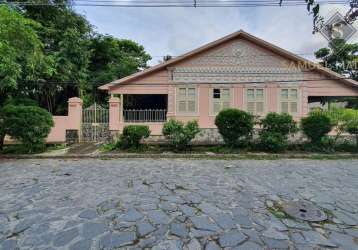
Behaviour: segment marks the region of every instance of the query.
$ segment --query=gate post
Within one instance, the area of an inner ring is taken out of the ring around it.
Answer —
[[[122,113],[121,106],[121,100],[117,97],[111,97],[109,100],[109,129],[112,133],[112,135],[118,133],[119,129],[120,131],[121,115],[121,111]]]
[[[77,138],[69,138],[70,141],[75,140],[80,141],[81,130],[82,112],[82,103],[83,103],[81,99],[77,97],[73,97],[68,99],[68,122],[67,126],[66,137],[75,137],[77,136]],[[77,135],[74,135],[75,132]]]

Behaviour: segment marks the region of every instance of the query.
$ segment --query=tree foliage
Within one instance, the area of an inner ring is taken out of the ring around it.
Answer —
[[[198,123],[196,120],[187,122],[187,124],[185,124],[180,121],[174,120],[175,119],[171,119],[165,123],[162,130],[163,133],[169,140],[170,145],[176,150],[184,150],[187,148],[190,143],[200,131]]]
[[[260,136],[260,144],[262,149],[268,151],[272,152],[276,152],[283,151],[287,145],[288,135],[297,132],[297,126],[291,115],[284,113],[280,114],[271,112],[266,115],[266,117],[261,120],[261,130],[259,134]]]
[[[18,12],[6,6],[0,6],[0,96],[2,101],[18,87],[18,80],[25,79],[32,80],[36,74],[36,65],[41,62],[42,56],[42,44],[35,30],[41,26],[36,22],[24,17]]]
[[[333,125],[332,122],[329,117],[325,114],[319,111],[315,111],[310,113],[309,116],[301,119],[301,125],[303,133],[310,139],[312,144],[319,145],[321,144],[322,140],[322,138],[328,134],[332,129]]]
[[[215,123],[226,144],[232,147],[237,146],[248,141],[252,135],[254,124],[254,117],[249,113],[236,109],[225,109],[216,116]]]
[[[44,109],[34,106],[16,105],[7,105],[2,108],[3,120],[2,127],[5,133],[10,136],[14,139],[21,141],[30,151],[34,151],[39,149],[43,147],[45,140],[54,124],[51,114]]]
[[[144,138],[148,138],[150,135],[151,131],[150,131],[148,126],[142,125],[129,125],[124,127],[122,134],[119,141],[120,143],[121,148],[125,149],[132,148],[139,148],[141,140]]]
[[[4,36],[8,33],[12,35],[6,40],[19,42],[9,47],[8,43],[0,43],[0,76],[1,86],[5,86],[3,82],[12,88],[17,87],[17,92],[9,93],[8,89],[4,90],[6,94],[27,96],[37,101],[39,105],[56,114],[64,114],[67,107],[67,98],[75,96],[79,96],[84,99],[86,104],[95,100],[104,101],[104,95],[98,95],[97,86],[131,74],[147,66],[147,61],[151,59],[142,46],[130,40],[120,39],[95,33],[92,27],[85,17],[75,12],[71,7],[68,0],[57,0],[51,1],[52,5],[46,0],[35,0],[38,2],[47,4],[37,6],[25,5],[21,7],[1,7],[0,23],[1,27],[0,34],[1,41],[5,41]],[[12,16],[11,20],[6,16]]]
[[[90,39],[90,49],[92,52],[89,65],[89,77],[88,81],[93,84],[89,84],[87,91],[90,91],[90,97],[95,99],[96,95],[96,90],[99,85],[127,76],[147,67],[147,62],[152,58],[145,51],[143,46],[140,45],[133,41],[125,39],[118,39],[108,35],[103,35],[97,34]],[[101,100],[101,96],[97,94],[97,98]]]
[[[340,74],[344,74],[348,77],[358,81],[358,43],[351,44],[347,44],[343,39],[336,39],[331,42],[330,48],[322,48],[315,52],[316,58],[321,60],[320,64],[331,69],[332,70]]]

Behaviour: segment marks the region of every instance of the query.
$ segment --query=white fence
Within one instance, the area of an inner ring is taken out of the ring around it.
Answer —
[[[125,109],[124,111],[123,109],[123,114],[124,122],[139,122],[137,123],[146,122],[165,122],[166,120],[166,114],[167,110],[163,109],[145,109],[141,110],[135,109]]]

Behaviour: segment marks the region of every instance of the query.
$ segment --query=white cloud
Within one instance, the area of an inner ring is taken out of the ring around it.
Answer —
[[[242,29],[267,41],[298,54],[312,53],[312,55],[305,55],[306,58],[313,59],[313,52],[318,49],[327,45],[327,41],[319,34],[312,35],[312,16],[308,15],[305,6],[297,6],[293,7],[272,7],[250,8],[138,8],[81,7],[76,9],[81,13],[86,15],[90,22],[96,26],[99,32],[109,34],[119,38],[131,39],[143,45],[148,52],[153,56],[152,64],[156,64],[162,55],[170,54],[176,56],[238,30]],[[336,5],[322,8],[322,16],[327,15],[332,9],[337,8],[345,10],[345,8]]]

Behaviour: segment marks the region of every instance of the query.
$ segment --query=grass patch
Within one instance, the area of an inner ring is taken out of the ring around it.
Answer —
[[[29,148],[22,144],[12,144],[8,145],[4,145],[2,151],[0,151],[0,154],[18,155],[23,154],[36,154],[45,152],[50,151],[58,150],[63,149],[66,147],[64,144],[46,144],[44,148],[40,147],[38,150],[31,152],[29,152]]]

